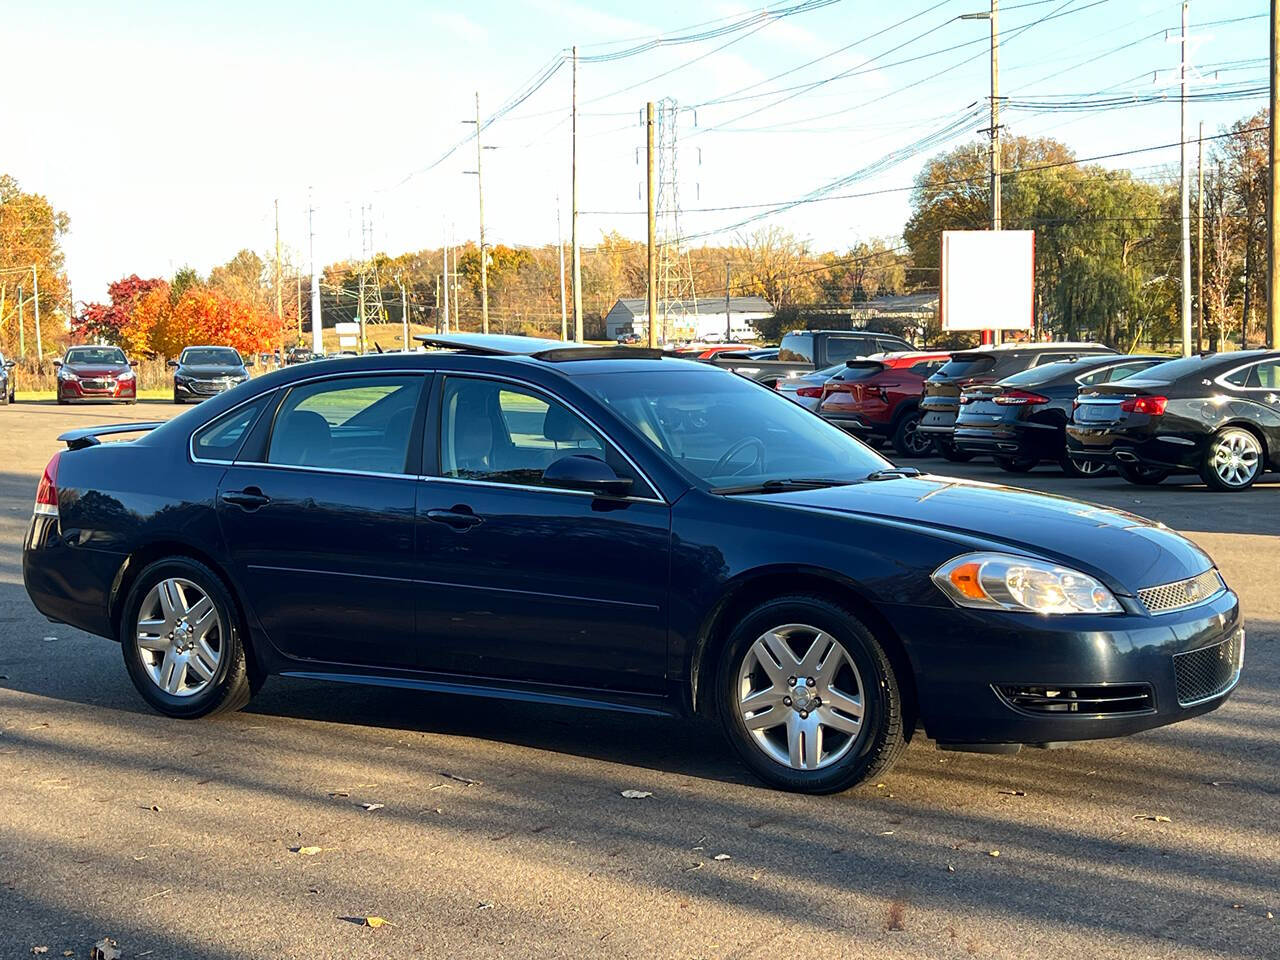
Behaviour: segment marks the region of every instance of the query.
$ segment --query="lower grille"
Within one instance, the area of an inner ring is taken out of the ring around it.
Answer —
[[[1226,640],[1214,645],[1174,656],[1177,695],[1180,706],[1188,706],[1220,695],[1232,688],[1238,678],[1242,665],[1244,645],[1244,632],[1241,628]]]
[[[1155,711],[1155,706],[1152,688],[1146,684],[1133,684],[1069,686],[1003,685],[995,685],[996,693],[1010,706],[1025,712],[1040,714],[1057,714],[1061,713],[1095,715],[1135,714]]]

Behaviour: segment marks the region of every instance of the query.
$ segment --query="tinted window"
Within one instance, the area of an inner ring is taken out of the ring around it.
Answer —
[[[908,369],[920,377],[927,377],[938,371],[947,361],[942,359],[921,361],[914,364]]]
[[[855,361],[853,366],[841,366],[836,368],[837,372],[829,378],[831,379],[845,382],[859,380],[868,378],[884,370],[886,365],[876,361]]]
[[[1258,363],[1236,371],[1223,379],[1234,386],[1252,389],[1274,389],[1280,386],[1280,361],[1271,360]]]
[[[793,362],[814,362],[813,351],[813,339],[811,335],[789,333],[784,336],[779,348],[777,357],[778,361]]]
[[[910,344],[899,338],[888,338],[880,337],[876,339],[877,349],[882,352],[889,353],[903,350],[910,349]]]
[[[312,383],[291,390],[277,412],[267,458],[269,463],[354,471],[405,474],[411,431],[423,378],[413,376],[343,378]]]
[[[542,473],[553,462],[567,456],[590,455],[607,461],[620,476],[630,477],[637,485],[641,481],[596,430],[569,408],[536,392],[511,384],[477,378],[447,378],[442,398],[440,437],[441,474],[448,477],[533,486],[544,486]],[[636,489],[636,495],[647,495],[647,491]]]
[[[1207,377],[1217,376],[1222,367],[1221,357],[1192,356],[1187,358],[1180,358],[1160,363],[1152,369],[1135,375],[1130,379],[1144,383],[1167,384],[1186,376]],[[1216,369],[1206,369],[1211,362]]]
[[[1078,356],[1077,352],[1073,351],[1071,352],[1047,352],[1040,355],[1034,359],[1033,366],[1042,366],[1072,359]]]
[[[238,366],[242,364],[242,359],[237,351],[229,348],[188,348],[182,352],[180,359],[181,364],[196,365],[205,365]]]
[[[945,363],[937,372],[941,377],[956,378],[978,375],[992,370],[995,365],[994,358],[988,355],[958,355]]]
[[[595,393],[659,452],[711,486],[725,486],[784,478],[810,478],[859,479],[886,466],[886,461],[852,437],[775,392],[739,376],[717,371],[669,371],[581,376],[577,381]]]
[[[1094,365],[1086,361],[1072,361],[1065,360],[1029,368],[1005,378],[1000,382],[1016,386],[1032,386],[1044,384],[1062,376],[1078,375],[1090,370]],[[1101,382],[1105,375],[1104,371],[1095,371],[1082,379],[1083,383]]]
[[[229,411],[196,432],[193,437],[193,452],[197,458],[209,460],[234,461],[245,438],[271,395],[267,394],[250,403]]]
[[[127,362],[124,354],[119,348],[109,347],[77,347],[68,350],[64,362],[85,364],[98,363],[123,364]]]
[[[870,355],[879,349],[872,338],[862,337],[848,337],[830,336],[826,342],[827,360],[832,363],[837,363]]]
[[[1159,364],[1161,361],[1146,360],[1124,363],[1109,367],[1104,371],[1107,382],[1114,382],[1128,378]]]

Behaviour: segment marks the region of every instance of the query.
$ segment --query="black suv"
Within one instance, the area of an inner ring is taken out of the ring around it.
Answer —
[[[966,461],[974,457],[974,452],[957,449],[954,440],[954,430],[962,392],[971,386],[994,383],[1021,371],[1046,364],[1087,355],[1116,353],[1111,348],[1095,343],[1011,343],[955,353],[951,360],[926,381],[920,407],[922,415],[917,431],[932,436],[937,453],[954,462]]]

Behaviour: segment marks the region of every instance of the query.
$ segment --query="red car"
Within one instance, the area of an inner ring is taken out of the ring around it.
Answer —
[[[939,352],[894,352],[877,359],[848,361],[844,370],[825,382],[818,412],[827,420],[877,443],[888,438],[899,455],[906,456],[923,456],[929,453],[933,439],[915,433],[920,418],[919,401],[923,392],[924,380],[949,360],[951,354]]]
[[[135,403],[137,396],[137,378],[130,362],[120,348],[109,346],[75,346],[68,349],[62,360],[54,362],[57,369],[57,402],[61,404],[84,400],[102,400]]]

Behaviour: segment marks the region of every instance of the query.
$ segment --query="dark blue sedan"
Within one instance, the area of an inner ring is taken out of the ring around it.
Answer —
[[[160,712],[187,719],[242,706],[270,673],[653,714],[715,714],[744,761],[769,784],[809,792],[837,791],[884,772],[918,730],[945,748],[991,751],[1128,734],[1216,709],[1238,683],[1245,641],[1238,603],[1208,556],[1178,534],[1138,518],[1083,503],[898,469],[844,432],[765,388],[716,367],[626,348],[588,348],[522,338],[462,337],[448,351],[363,357],[287,368],[241,385],[166,423],[72,431],[42,478],[24,551],[24,583],[37,608],[51,618],[121,642],[126,669],[143,697]],[[144,434],[131,442],[100,442],[128,430]]]

